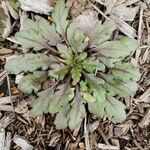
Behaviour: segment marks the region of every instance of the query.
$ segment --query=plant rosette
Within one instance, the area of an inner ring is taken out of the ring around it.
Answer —
[[[24,48],[28,48],[32,49],[29,53],[18,56],[10,61],[6,62],[5,69],[13,74],[25,73],[18,86],[18,87],[23,93],[30,94],[34,92],[37,96],[32,106],[31,115],[35,117],[43,113],[47,113],[56,114],[55,123],[57,129],[65,129],[68,125],[70,129],[75,129],[82,121],[86,117],[87,107],[89,112],[99,117],[105,116],[114,119],[119,122],[124,121],[126,117],[125,106],[119,99],[130,95],[137,90],[137,82],[140,77],[140,73],[130,62],[126,62],[125,58],[135,51],[138,45],[136,40],[125,36],[120,36],[119,38],[112,40],[112,33],[116,30],[117,26],[113,20],[102,22],[98,20],[95,24],[88,34],[87,34],[78,26],[72,21],[68,19],[68,9],[65,5],[64,0],[59,0],[55,6],[52,15],[53,22],[51,24],[43,18],[33,21],[27,18],[23,20],[22,29],[18,32],[12,38]],[[48,79],[53,80],[53,85],[46,89],[42,89],[42,83]],[[47,55],[43,53],[42,49],[46,49],[50,52]]]

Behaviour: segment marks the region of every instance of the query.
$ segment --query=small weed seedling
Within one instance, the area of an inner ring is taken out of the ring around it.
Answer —
[[[17,32],[13,38],[17,43],[21,44],[23,48],[32,48],[33,50],[26,54],[17,57],[7,62],[5,66],[6,70],[13,74],[25,73],[18,86],[21,91],[27,94],[34,92],[37,96],[32,106],[31,115],[35,117],[43,113],[47,113],[56,114],[55,123],[57,129],[65,129],[68,125],[70,129],[75,129],[82,121],[85,117],[87,111],[99,117],[103,117],[104,116],[112,118],[120,122],[126,118],[125,105],[118,99],[121,97],[125,97],[130,95],[137,90],[137,82],[140,77],[139,71],[133,67],[131,63],[125,61],[125,58],[135,51],[138,46],[137,41],[131,38],[125,36],[121,36],[117,39],[111,41],[113,31],[116,30],[117,26],[115,22],[111,20],[103,23],[100,21],[97,22],[89,34],[85,34],[80,27],[70,20],[68,20],[68,11],[63,0],[60,0],[56,5],[52,14],[53,23],[50,24],[48,21],[43,18],[38,19],[35,22],[29,19],[24,19],[22,26],[21,31]],[[47,89],[42,89],[42,83],[48,79],[50,79],[54,83]],[[43,49],[46,49],[48,52],[44,54]]]

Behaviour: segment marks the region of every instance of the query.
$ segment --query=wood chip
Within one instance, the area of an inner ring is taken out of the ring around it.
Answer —
[[[0,55],[2,55],[12,53],[12,50],[10,49],[4,48],[0,48]]]
[[[44,14],[48,15],[50,11],[51,12],[53,9],[53,7],[51,7],[49,1],[47,0],[37,0],[39,1],[35,0],[19,0],[19,1],[21,4],[21,8],[26,11],[32,11],[36,13]]]
[[[88,125],[88,128],[91,133],[92,133],[97,129],[99,125],[99,121],[97,121],[93,122],[93,123]]]
[[[15,116],[11,114],[12,115],[7,116],[3,116],[3,118],[1,118],[0,123],[0,129],[3,129],[1,128],[5,129],[10,123],[14,121],[13,117]]]
[[[16,143],[20,148],[21,146],[22,150],[33,150],[33,146],[30,144],[29,143],[25,138],[18,135],[14,135],[14,140],[13,138],[14,143]]]
[[[112,15],[109,17],[113,19],[117,22],[119,30],[126,35],[131,38],[133,38],[137,37],[136,32],[136,30],[125,22],[126,21],[121,20],[121,19],[114,15]]]
[[[139,6],[133,7],[128,7],[124,4],[120,5],[119,5],[113,8],[111,12],[112,13],[114,14],[124,21],[133,21],[139,9]]]
[[[117,146],[108,145],[100,143],[98,143],[97,146],[99,149],[106,150],[119,150],[119,147]]]
[[[146,112],[143,118],[140,122],[139,125],[141,128],[147,127],[150,123],[150,107]]]
[[[9,132],[8,131],[6,137],[5,135],[5,131],[6,130],[2,129],[0,131],[0,150],[10,150],[11,142],[11,133]]]
[[[150,88],[148,88],[139,98],[141,102],[150,102]]]

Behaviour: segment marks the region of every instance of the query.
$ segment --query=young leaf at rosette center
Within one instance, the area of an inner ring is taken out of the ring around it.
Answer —
[[[95,71],[95,72],[99,70],[100,71],[105,70],[105,65],[97,59],[94,58],[96,57],[90,57],[86,59],[85,59],[82,64],[83,66],[83,67],[87,72],[92,73]]]
[[[61,129],[65,129],[68,125],[67,113],[69,112],[70,108],[70,107],[68,104],[64,106],[57,114],[54,122],[56,126],[56,129],[60,130]]]
[[[83,32],[80,28],[76,28],[78,27],[73,23],[71,23],[67,30],[67,38],[69,42],[69,43],[74,51],[75,52],[83,52],[83,50],[87,47],[88,43],[85,39],[86,37],[83,33]]]
[[[5,68],[5,69],[11,73],[16,74],[18,74],[24,71],[24,72],[28,72],[28,71],[32,72],[40,68],[42,68],[44,70],[51,66],[51,61],[49,57],[47,55],[38,53],[39,54],[33,54],[29,53],[29,54],[18,56],[12,59],[7,62],[6,61]]]
[[[81,101],[78,106],[77,104],[73,106],[70,110],[69,114],[67,116],[69,122],[68,125],[69,123],[69,128],[72,130],[76,128],[77,126],[78,128],[78,126],[82,121],[85,117],[86,115],[86,111],[85,110],[84,103],[83,105]]]
[[[90,38],[90,47],[94,47],[99,45],[103,42],[109,40],[113,32],[117,27],[116,21],[115,23],[113,20],[109,20],[111,21],[106,21],[102,24],[101,25],[101,21],[98,21],[95,25],[89,38]]]
[[[96,101],[96,98],[91,95],[91,94],[86,92],[82,92],[83,97],[87,102],[92,103]]]
[[[70,64],[73,58],[73,54],[71,49],[65,45],[59,43],[58,45],[57,43],[57,48],[62,58],[64,58],[66,60],[65,63],[66,61]]]
[[[69,72],[68,67],[67,65],[61,64],[52,64],[51,67],[51,71],[50,69],[48,74],[50,78],[53,78],[63,80],[67,73]]]
[[[79,68],[75,67],[73,69],[72,67],[71,74],[73,81],[73,83],[71,84],[76,85],[80,80],[80,78],[82,74],[81,75],[81,70]]]
[[[113,41],[108,41],[101,44],[95,48],[99,53],[107,57],[116,58],[121,57],[125,57],[129,55],[137,49],[138,45],[137,41],[134,39],[127,37],[122,37],[121,39]]]
[[[46,80],[47,76],[46,72],[42,71],[36,71],[34,72],[32,73],[34,74],[29,74],[23,77],[19,83],[18,86],[19,90],[20,90],[25,93],[28,94],[32,93],[33,90],[36,94],[41,88],[41,83],[42,83]]]
[[[121,102],[115,98],[107,95],[106,97],[107,101],[106,99],[104,106],[105,104],[105,110],[106,114],[110,117],[113,117],[116,121],[120,122],[124,121],[126,117],[126,113],[125,110],[126,106]]]
[[[113,76],[117,79],[119,79],[125,82],[129,82],[130,80],[133,81],[137,81],[139,80],[141,75],[140,74],[140,73],[137,68],[136,68],[130,63],[124,63],[118,62],[118,64],[117,62],[113,68],[112,67],[112,72]]]
[[[69,23],[68,19],[67,21],[68,13],[68,9],[65,5],[65,1],[63,0],[58,0],[57,4],[55,5],[54,10],[52,14],[52,17],[54,22],[56,26],[56,31],[61,35],[64,37],[65,37],[65,35],[66,29]]]

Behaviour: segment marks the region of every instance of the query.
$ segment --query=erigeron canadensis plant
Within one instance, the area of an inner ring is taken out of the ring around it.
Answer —
[[[134,52],[138,45],[136,40],[125,36],[121,36],[117,39],[111,41],[113,32],[117,27],[116,23],[112,20],[101,23],[101,21],[97,21],[90,33],[86,34],[75,23],[68,19],[68,9],[66,8],[64,0],[60,0],[56,5],[52,14],[53,21],[51,24],[46,20],[42,18],[39,19],[34,22],[30,19],[24,19],[21,31],[17,32],[13,38],[16,41],[24,48],[33,48],[30,52],[14,58],[7,62],[6,61],[5,69],[13,74],[25,73],[18,86],[18,87],[23,93],[30,94],[34,92],[37,96],[32,106],[31,115],[35,117],[43,113],[47,113],[56,114],[55,123],[57,129],[65,129],[68,125],[70,129],[75,129],[82,121],[85,117],[87,111],[99,117],[106,116],[120,122],[126,119],[125,105],[118,99],[131,95],[137,88],[137,82],[140,77],[140,73],[130,62],[126,62],[125,58],[129,55]],[[48,79],[51,79],[53,83],[48,89],[42,89],[42,83]],[[43,53],[43,49],[47,50],[47,54]]]

